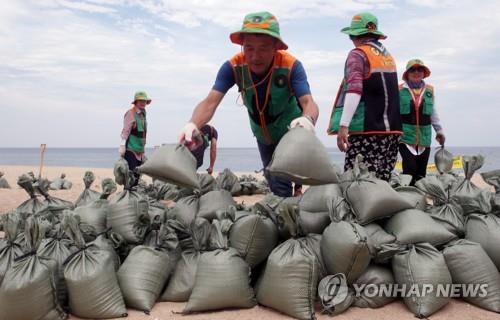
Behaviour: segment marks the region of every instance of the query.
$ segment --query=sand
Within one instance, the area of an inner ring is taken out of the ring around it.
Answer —
[[[185,303],[178,303],[162,302],[156,304],[150,315],[137,311],[129,310],[129,315],[127,319],[135,320],[194,319],[247,320],[262,319],[277,320],[291,318],[268,308],[257,306],[251,309],[228,310],[190,315],[175,314],[183,310]],[[5,177],[13,189],[0,189],[0,214],[16,208],[20,204],[29,198],[26,192],[16,185],[17,177],[24,173],[31,171],[38,173],[38,168],[30,166],[1,166],[0,171],[5,172]],[[378,309],[365,309],[354,307],[334,318],[339,320],[352,319],[415,319],[414,315],[406,308],[402,301],[397,301]],[[500,318],[498,314],[484,310],[457,299],[453,300],[430,318],[434,320],[468,320],[472,319],[491,320]],[[84,189],[83,178],[86,168],[62,167],[44,167],[43,176],[52,180],[59,177],[61,173],[65,173],[67,179],[73,182],[73,187],[69,190],[50,191],[50,195],[74,202]],[[101,191],[100,184],[104,178],[113,177],[112,168],[95,168],[90,170],[94,172],[96,180],[91,188],[97,191]],[[234,198],[238,203],[243,202],[247,204],[252,204],[262,199],[261,195]],[[473,176],[473,182],[482,187],[488,187],[479,175]],[[321,315],[318,308],[317,319],[330,319],[328,315]],[[69,319],[80,319],[71,315]]]

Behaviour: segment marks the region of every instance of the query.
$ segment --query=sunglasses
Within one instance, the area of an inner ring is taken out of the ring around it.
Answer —
[[[421,67],[413,67],[408,70],[410,72],[425,72],[425,68]]]

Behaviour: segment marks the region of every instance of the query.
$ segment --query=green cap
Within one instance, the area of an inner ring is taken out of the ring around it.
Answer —
[[[426,66],[422,60],[418,59],[412,59],[410,60],[409,60],[406,66],[406,69],[402,76],[403,80],[407,80],[407,74],[410,68],[411,69],[413,67],[422,67],[424,70],[424,78],[425,78],[429,77],[431,73],[430,69]]]
[[[152,103],[151,102],[151,99],[150,99],[145,91],[137,91],[134,96],[134,101],[131,103],[134,103],[139,100],[147,101],[145,102],[148,104]]]
[[[358,36],[366,34],[373,34],[379,36],[381,40],[387,38],[387,36],[378,30],[378,19],[372,14],[368,12],[365,12],[354,15],[351,21],[351,25],[342,29],[341,32],[354,36]]]
[[[282,50],[286,50],[288,47],[280,37],[280,33],[279,24],[277,18],[269,12],[265,11],[263,12],[259,12],[247,14],[244,19],[241,30],[230,34],[230,41],[236,44],[243,45],[243,40],[241,35],[245,33],[254,34],[265,34],[273,37],[278,40],[278,49]]]

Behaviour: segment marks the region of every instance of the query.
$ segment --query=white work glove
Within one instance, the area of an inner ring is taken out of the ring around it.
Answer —
[[[300,126],[306,129],[314,132],[314,124],[309,117],[303,116],[302,116],[295,119],[290,123],[290,127],[293,128]]]
[[[124,157],[126,150],[125,145],[120,145],[119,149],[119,153],[121,157]]]
[[[186,145],[188,148],[192,147],[193,143],[197,142],[192,139],[199,134],[199,130],[196,125],[192,122],[189,122],[184,126],[179,135],[179,143]]]

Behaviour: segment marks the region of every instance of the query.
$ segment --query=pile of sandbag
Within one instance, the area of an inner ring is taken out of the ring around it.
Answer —
[[[66,179],[66,177],[65,173],[62,173],[59,178],[57,178],[51,182],[50,181],[49,189],[52,190],[68,190],[72,188],[72,182]]]
[[[216,182],[216,188],[219,190],[226,190],[231,193],[232,196],[248,195],[261,194],[265,194],[269,192],[269,188],[266,181],[260,181],[256,178],[250,175],[243,175],[238,178],[229,168],[225,168],[217,177],[215,180]]]

